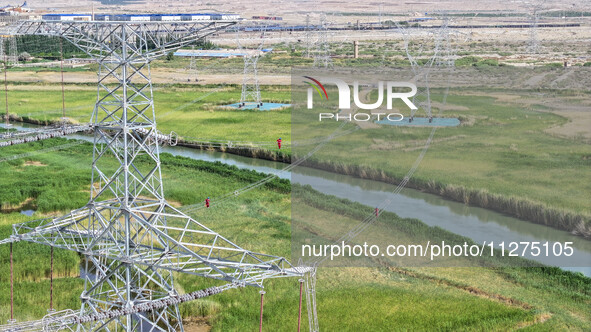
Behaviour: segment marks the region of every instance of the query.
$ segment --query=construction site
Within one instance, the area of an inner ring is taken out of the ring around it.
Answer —
[[[356,3],[344,1],[294,4],[289,2],[204,2],[135,0],[31,2],[0,4],[1,123],[0,139],[0,331],[304,331],[559,330],[588,331],[591,327],[591,187],[591,108],[591,14],[584,1],[491,1]]]

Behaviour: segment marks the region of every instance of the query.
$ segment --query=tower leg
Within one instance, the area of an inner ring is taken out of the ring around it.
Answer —
[[[15,323],[14,314],[14,304],[13,306],[14,300],[14,291],[13,286],[14,282],[13,277],[13,243],[10,243],[10,318],[9,323]]]
[[[264,297],[265,291],[260,291],[261,296],[260,311],[260,317],[259,328],[259,332],[262,332],[263,322],[263,311]]]
[[[53,245],[50,250],[50,297],[50,305],[49,312],[54,312],[53,299],[53,268],[54,264],[53,260],[54,258],[54,250]]]
[[[301,322],[302,306],[303,288],[304,280],[302,279],[299,280],[300,284],[299,303],[298,317],[298,321],[297,330],[299,332],[301,331]]]

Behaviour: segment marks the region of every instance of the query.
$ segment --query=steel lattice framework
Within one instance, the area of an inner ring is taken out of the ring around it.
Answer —
[[[312,44],[311,40],[310,19],[310,15],[308,14],[306,15],[305,32],[305,39],[304,37],[306,50],[305,54],[306,58],[310,58]]]
[[[258,38],[258,42],[255,42],[256,49],[245,49],[242,45],[244,41],[241,41],[241,37],[239,34],[237,40],[239,49],[243,52],[244,63],[243,80],[240,103],[241,107],[247,104],[256,104],[256,106],[262,106],[260,88],[258,74],[258,62],[265,42],[266,26],[259,26],[254,30],[260,32],[260,34],[253,31],[253,35],[248,39],[254,41]]]
[[[450,37],[449,22],[448,18],[444,15],[440,28],[433,32],[433,49],[428,49],[421,44],[418,49],[414,49],[418,46],[413,44],[412,31],[415,28],[405,28],[398,24],[397,27],[404,37],[405,50],[413,72],[417,81],[417,92],[413,98],[413,102],[419,109],[423,109],[431,123],[433,118],[432,111],[430,84],[430,73],[433,66],[449,66],[453,64],[454,58],[452,54],[448,51],[442,51],[442,49],[450,50]],[[417,110],[412,110],[409,118],[409,122],[413,121]],[[426,56],[429,58],[419,60],[420,56]]]
[[[7,59],[7,65],[9,65],[13,66],[18,65],[18,54],[17,43],[16,38],[13,36],[8,38],[8,51],[6,61]]]
[[[530,28],[528,47],[527,51],[532,54],[537,54],[540,50],[540,41],[538,35],[538,28],[540,17],[540,13],[544,6],[545,0],[539,0],[537,1],[533,1],[530,5],[531,13],[529,18],[531,27]]]
[[[294,267],[284,258],[252,252],[242,248],[170,205],[164,198],[159,153],[160,140],[157,132],[149,62],[237,22],[216,20],[193,22],[75,22],[29,21],[21,23],[12,33],[16,35],[42,35],[63,37],[95,59],[99,63],[97,100],[91,119],[94,135],[94,148],[92,168],[91,198],[87,205],[62,217],[37,220],[14,226],[11,238],[0,242],[28,241],[79,252],[96,272],[96,278],[86,278],[79,317],[99,317],[95,320],[69,319],[69,329],[79,331],[109,330],[183,331],[172,272],[185,273],[227,281],[230,287],[250,285],[262,287],[265,278],[304,275],[307,269]],[[141,308],[155,301],[163,304],[140,314],[135,308]],[[113,168],[113,158],[119,166]]]
[[[332,59],[330,55],[330,45],[328,39],[328,24],[327,19],[325,14],[323,13],[320,18],[320,21],[317,33],[318,33],[318,39],[315,46],[314,55],[314,66],[324,68],[332,68],[333,64]]]

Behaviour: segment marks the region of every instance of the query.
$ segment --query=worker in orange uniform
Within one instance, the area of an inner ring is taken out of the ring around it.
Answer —
[[[205,199],[205,204],[208,209],[210,206],[210,197],[207,197],[206,201]]]
[[[278,148],[281,149],[281,147],[282,139],[280,138],[278,139],[277,140]]]

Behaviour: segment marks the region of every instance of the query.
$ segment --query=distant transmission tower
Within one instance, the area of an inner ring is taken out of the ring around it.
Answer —
[[[239,107],[244,107],[248,105],[254,105],[257,109],[264,105],[261,100],[261,96],[258,75],[258,61],[262,52],[265,41],[266,26],[253,27],[253,35],[249,38],[241,39],[240,33],[238,36],[238,45],[243,54],[244,62],[243,80],[240,103]],[[242,45],[248,41],[256,45],[256,48],[248,49]],[[243,36],[247,34],[244,33]]]
[[[12,36],[10,37],[9,38],[9,47],[8,60],[10,65],[17,65],[18,63],[18,53],[16,36]]]
[[[454,67],[456,58],[456,48],[452,44],[452,37],[458,33],[452,32],[449,26],[449,19],[447,16],[443,16],[442,20],[443,22],[439,31],[439,36],[435,38],[440,38],[440,49],[436,57],[435,65],[438,67]],[[465,34],[466,41],[470,38],[470,34]]]
[[[440,28],[433,32],[433,48],[429,50],[424,46],[424,43],[419,44],[416,50],[417,43],[413,43],[412,32],[421,32],[419,29],[403,27],[397,23],[397,26],[403,35],[406,54],[417,82],[417,92],[413,98],[413,103],[420,109],[424,110],[431,124],[433,118],[429,77],[433,66],[446,66],[453,65],[454,58],[450,44],[450,35],[449,22],[448,18],[444,15]],[[411,110],[411,114],[409,118],[409,122],[413,122],[415,114],[419,110]]]
[[[541,49],[540,42],[538,35],[538,29],[539,25],[540,13],[546,0],[539,0],[533,2],[531,6],[530,23],[530,31],[528,45],[528,52],[532,54],[536,54],[540,52]]]
[[[529,38],[528,48],[528,52],[532,54],[537,54],[539,51],[539,41],[537,32],[539,19],[539,15],[538,8],[533,6],[533,10],[530,16],[530,25],[531,23]]]
[[[310,17],[309,13],[308,15],[307,13],[306,18],[305,38],[305,42],[306,52],[305,54],[306,58],[310,58],[311,54],[312,41],[311,36]]]
[[[314,57],[314,66],[324,68],[332,68],[333,66],[332,59],[330,55],[330,45],[328,41],[328,25],[326,15],[323,13],[320,18],[320,24],[317,31],[318,35],[318,39],[315,46]]]
[[[0,43],[0,59],[3,63],[2,69],[4,77],[4,91],[5,111],[4,113],[5,127],[8,128],[11,126],[10,121],[8,105],[8,95],[7,74],[8,60],[6,52],[6,38],[1,36]]]

